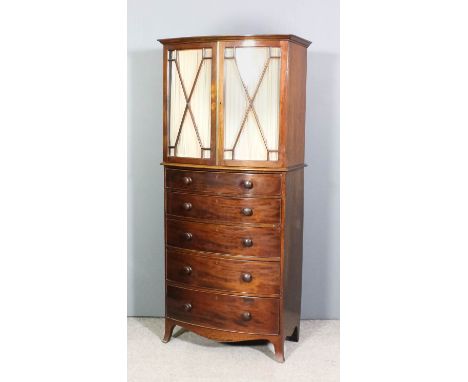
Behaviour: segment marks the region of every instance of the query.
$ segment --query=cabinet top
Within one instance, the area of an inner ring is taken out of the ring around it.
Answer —
[[[303,46],[307,48],[312,42],[302,38],[295,35],[289,34],[273,34],[271,35],[232,35],[224,36],[220,35],[216,36],[206,36],[186,37],[174,38],[158,39],[159,42],[164,45],[168,44],[189,43],[212,42],[218,41],[241,40],[287,40],[298,44]]]

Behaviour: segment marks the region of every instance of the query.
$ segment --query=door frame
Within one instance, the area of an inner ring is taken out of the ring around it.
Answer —
[[[286,102],[287,98],[288,54],[289,45],[287,41],[269,40],[240,40],[218,41],[218,89],[217,93],[218,99],[218,128],[217,151],[217,164],[221,166],[227,166],[238,167],[242,166],[247,167],[283,168],[285,163],[285,143],[287,123],[286,113],[287,104]],[[274,161],[260,160],[234,160],[224,159],[224,52],[225,48],[234,48],[236,47],[272,47],[281,48],[280,79],[280,100],[278,150],[278,160]]]
[[[164,45],[163,54],[163,161],[166,163],[184,163],[189,164],[212,165],[216,164],[217,152],[216,142],[217,130],[217,109],[216,105],[217,99],[217,55],[217,42],[200,42],[198,43],[190,43],[170,44]],[[211,67],[211,104],[210,149],[210,158],[205,159],[201,158],[177,157],[168,155],[170,133],[168,120],[169,116],[168,107],[169,83],[168,72],[168,52],[174,50],[204,49],[202,48],[212,48]]]

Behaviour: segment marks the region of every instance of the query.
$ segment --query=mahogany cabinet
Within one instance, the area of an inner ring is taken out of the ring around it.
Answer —
[[[166,310],[164,343],[169,340],[176,325],[217,341],[267,340],[274,344],[277,361],[284,362],[284,339],[298,341],[300,325],[302,262],[304,146],[307,49],[311,42],[293,35],[261,35],[257,36],[219,36],[180,38],[158,40],[164,45],[163,64],[163,163],[165,169],[165,246]]]

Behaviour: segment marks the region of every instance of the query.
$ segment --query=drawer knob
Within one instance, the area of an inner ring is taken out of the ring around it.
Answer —
[[[241,213],[245,216],[252,216],[253,214],[253,209],[251,208],[246,207],[241,209]]]
[[[182,179],[184,184],[187,185],[191,184],[192,182],[192,178],[188,176],[184,176],[186,177],[182,177],[184,178]]]
[[[251,313],[249,312],[244,312],[241,314],[241,318],[245,321],[250,321],[252,317]]]
[[[253,187],[253,182],[249,180],[244,180],[242,183],[243,187],[246,189],[252,189]]]
[[[192,272],[192,268],[189,266],[185,266],[184,265],[183,270],[186,275],[190,275]]]
[[[190,232],[185,232],[184,234],[184,238],[188,241],[192,240],[193,236]]]
[[[186,303],[185,305],[184,303],[184,307],[183,305],[184,310],[188,312],[192,310],[192,305],[190,303]]]
[[[183,206],[182,204],[184,210],[189,211],[192,209],[192,204],[189,202],[185,202],[184,204],[183,202]]]
[[[252,280],[252,275],[249,273],[243,273],[242,276],[242,280],[245,282],[251,282]]]
[[[252,239],[244,238],[243,240],[242,238],[242,243],[244,247],[251,247],[253,246],[253,242]]]

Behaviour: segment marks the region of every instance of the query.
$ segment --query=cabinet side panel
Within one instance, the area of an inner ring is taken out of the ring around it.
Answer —
[[[296,326],[299,328],[299,324],[301,308],[302,270],[303,230],[304,176],[304,169],[288,172],[286,176],[286,200],[285,215],[284,238],[284,251],[283,280],[284,286],[283,295],[284,299],[283,308],[283,326],[285,336],[291,336]]]
[[[289,44],[288,69],[287,99],[286,149],[286,162],[288,167],[304,163],[305,118],[306,96],[307,51],[305,47],[292,43]]]

